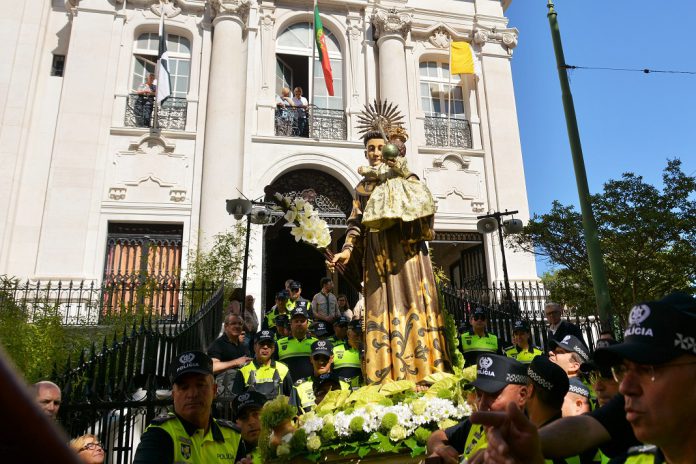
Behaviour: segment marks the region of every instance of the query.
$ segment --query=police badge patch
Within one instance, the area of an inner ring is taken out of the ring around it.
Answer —
[[[191,455],[191,444],[181,443],[180,446],[180,453],[184,459],[190,459]]]

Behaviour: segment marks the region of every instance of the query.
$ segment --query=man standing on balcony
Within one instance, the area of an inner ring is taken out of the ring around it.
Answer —
[[[142,127],[150,127],[151,123],[151,119],[154,103],[154,98],[156,94],[156,85],[154,84],[155,74],[153,73],[149,73],[145,82],[140,85],[136,91],[137,96],[136,107],[136,112],[137,124]]]

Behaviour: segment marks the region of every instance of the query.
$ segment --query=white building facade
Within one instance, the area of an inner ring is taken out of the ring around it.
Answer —
[[[145,263],[167,273],[185,269],[188,251],[209,246],[212,237],[236,223],[225,211],[226,198],[263,198],[267,189],[309,197],[333,226],[334,250],[340,246],[353,187],[359,180],[357,167],[366,163],[355,124],[362,107],[377,98],[397,103],[405,118],[409,167],[427,183],[437,200],[436,239],[431,243],[434,259],[458,287],[503,281],[499,237],[476,232],[477,216],[489,211],[518,210],[523,222],[529,217],[510,62],[517,42],[517,29],[509,28],[504,13],[510,0],[319,0],[333,72],[335,96],[327,94],[320,65],[313,65],[313,1],[265,0],[30,0],[2,3],[0,65],[0,273],[31,280],[103,279],[107,273],[132,271]],[[309,298],[325,273],[322,255],[292,240],[287,230],[253,224],[248,290],[266,303],[287,277],[302,280]],[[134,93],[156,66],[159,16],[165,16],[173,95],[150,119],[146,101]],[[275,99],[282,87],[301,87],[310,102],[306,129],[297,126],[297,115],[278,112]],[[469,41],[475,54],[476,75],[449,76],[449,42]],[[537,279],[533,255],[506,251],[510,281]],[[143,243],[156,243],[159,251],[143,258]],[[339,278],[337,290],[347,292]]]

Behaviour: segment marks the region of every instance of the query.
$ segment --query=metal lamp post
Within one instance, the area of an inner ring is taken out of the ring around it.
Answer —
[[[517,233],[521,231],[523,226],[521,220],[517,219],[512,219],[504,221],[501,219],[505,216],[517,214],[518,210],[512,211],[505,210],[504,212],[496,212],[478,216],[477,230],[482,234],[495,232],[497,229],[499,239],[502,258],[502,262],[505,290],[505,301],[512,302],[505,252],[503,233],[503,227],[507,233]]]
[[[238,198],[231,200],[226,200],[226,209],[229,215],[233,215],[236,220],[241,220],[245,215],[247,219],[244,256],[243,265],[242,288],[241,313],[244,318],[246,307],[246,295],[248,268],[248,261],[250,241],[250,232],[252,223],[261,224],[266,224],[271,217],[266,208],[266,203],[260,201],[243,198]],[[264,207],[254,211],[254,206],[262,205]]]

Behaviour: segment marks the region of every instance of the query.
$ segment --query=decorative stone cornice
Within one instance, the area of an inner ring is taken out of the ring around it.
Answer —
[[[510,53],[517,45],[519,31],[515,28],[508,29],[510,28],[499,29],[494,27],[492,28],[477,26],[474,30],[474,43],[481,45],[488,43],[495,43],[500,44],[507,48]]]
[[[225,17],[238,18],[245,26],[246,24],[250,6],[250,0],[209,0],[215,15],[215,21]]]
[[[428,39],[431,44],[437,48],[443,49],[448,48],[451,40],[449,33],[445,30],[441,28],[433,32],[431,36]]]
[[[397,35],[404,39],[410,30],[413,18],[411,14],[406,12],[400,12],[393,8],[391,9],[377,9],[373,15],[372,20],[375,31],[376,38],[380,38],[387,35]]]
[[[165,18],[172,18],[180,14],[182,10],[178,7],[173,4],[170,0],[166,0],[162,3],[154,4],[150,6],[151,11],[157,16],[165,15]]]

